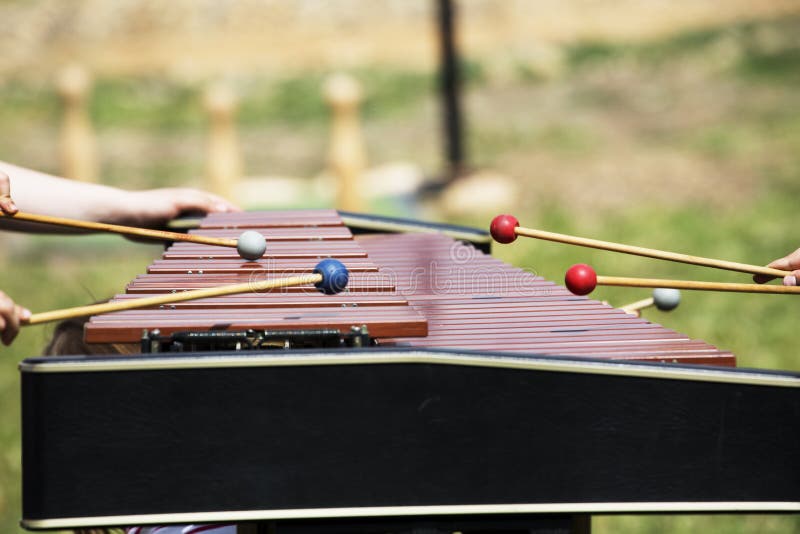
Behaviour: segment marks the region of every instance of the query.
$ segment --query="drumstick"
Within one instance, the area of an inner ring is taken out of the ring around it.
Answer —
[[[314,284],[317,289],[326,294],[334,294],[342,291],[347,285],[349,277],[348,271],[342,263],[332,258],[326,258],[317,264],[311,274],[221,286],[122,301],[103,303],[34,314],[22,325],[32,325],[73,318],[147,307],[184,301],[235,294],[265,291],[278,288],[310,284]]]
[[[633,287],[671,288],[676,289],[721,291],[728,292],[767,293],[782,294],[800,294],[800,286],[776,286],[742,283],[729,283],[660,279],[653,279],[622,277],[598,276],[590,266],[585,264],[572,265],[565,275],[565,284],[572,293],[578,295],[586,295],[590,293],[599,285]]]
[[[761,266],[702,257],[610,242],[520,227],[517,219],[510,215],[499,215],[492,220],[490,231],[494,239],[501,243],[511,243],[520,235],[540,239],[587,247],[624,253],[659,259],[747,273],[766,275],[772,277],[784,277],[792,272]]]
[[[236,248],[241,257],[250,260],[255,260],[262,257],[266,248],[266,242],[261,234],[251,230],[243,232],[238,239],[211,237],[160,230],[132,227],[112,224],[78,220],[59,217],[21,212],[11,215],[0,212],[0,216],[37,223],[76,228],[100,232],[105,232],[142,237],[151,239],[167,241],[179,241],[218,246]]]

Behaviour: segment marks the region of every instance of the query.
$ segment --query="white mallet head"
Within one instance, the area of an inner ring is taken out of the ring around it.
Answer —
[[[259,259],[264,255],[266,248],[266,241],[263,235],[256,231],[252,230],[247,230],[238,237],[237,244],[237,251],[242,258],[249,260],[255,260]]]
[[[652,294],[655,307],[662,311],[670,311],[676,308],[680,303],[681,295],[679,289],[667,288],[655,288]]]

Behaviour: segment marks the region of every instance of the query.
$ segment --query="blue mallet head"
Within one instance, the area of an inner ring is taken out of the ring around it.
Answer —
[[[338,293],[345,289],[348,283],[349,275],[347,268],[338,260],[331,258],[326,258],[318,263],[312,272],[322,274],[322,280],[314,286],[324,293],[330,295]]]

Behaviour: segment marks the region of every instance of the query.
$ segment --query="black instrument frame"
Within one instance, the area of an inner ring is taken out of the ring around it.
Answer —
[[[365,521],[371,518],[517,517],[522,515],[673,512],[800,512],[800,373],[689,365],[638,363],[578,358],[436,350],[367,348],[358,350],[180,354],[167,356],[31,358],[21,362],[23,433],[23,526],[32,529],[222,521]]]

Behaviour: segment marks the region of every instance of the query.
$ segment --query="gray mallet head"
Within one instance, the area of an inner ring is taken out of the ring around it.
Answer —
[[[247,230],[240,235],[237,240],[237,251],[242,258],[249,260],[255,260],[259,259],[264,255],[266,248],[266,241],[263,235],[256,231],[252,230]]]
[[[662,311],[670,311],[676,308],[680,303],[681,296],[679,289],[667,288],[655,288],[652,294],[655,307]]]

